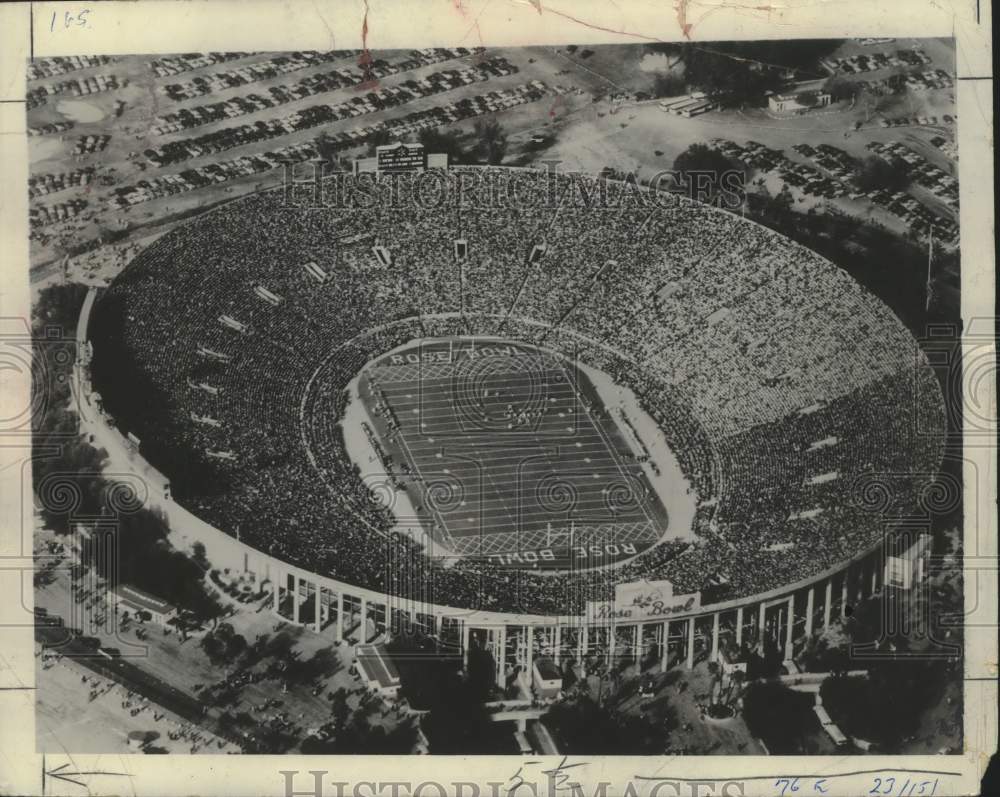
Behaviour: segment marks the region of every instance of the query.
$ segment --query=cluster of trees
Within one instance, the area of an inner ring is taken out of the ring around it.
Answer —
[[[673,164],[673,170],[681,184],[678,188],[685,187],[688,196],[710,204],[721,203],[725,194],[723,206],[731,208],[742,200],[745,182],[745,168],[740,164],[731,160],[718,150],[701,143],[694,143],[676,157]]]
[[[674,43],[649,45],[648,49],[682,59],[684,64],[684,82],[689,90],[700,90],[713,94],[724,95],[737,102],[750,102],[758,100],[768,91],[779,90],[790,77],[818,77],[821,73],[817,63],[821,58],[835,50],[841,42],[837,40],[777,40],[773,41],[749,41],[717,42],[709,45],[700,43]],[[677,94],[679,79],[666,76],[658,80],[655,90]]]
[[[412,724],[404,723],[388,729],[371,721],[371,716],[366,710],[352,711],[348,703],[346,690],[341,687],[334,694],[331,706],[331,721],[321,727],[319,736],[309,736],[302,742],[301,751],[305,754],[336,754],[399,755],[408,754],[412,751],[416,738],[416,729]]]
[[[860,162],[854,179],[859,188],[866,191],[886,190],[891,192],[902,191],[909,185],[910,181],[903,163],[899,162],[891,163],[878,156],[871,156]]]
[[[669,709],[660,717],[658,712],[649,714],[620,711],[616,702],[595,700],[588,692],[580,690],[571,697],[554,705],[542,720],[556,738],[560,751],[571,754],[618,755],[662,755],[666,748],[669,734],[676,726],[674,715]]]
[[[812,709],[816,698],[810,693],[795,692],[778,681],[757,681],[748,687],[743,698],[743,717],[750,732],[756,737],[763,740],[771,755],[816,754],[815,742],[811,741],[811,734],[820,730],[819,722]]]
[[[845,733],[877,744],[880,751],[888,753],[897,752],[901,744],[919,728],[924,711],[940,696],[945,680],[947,664],[940,660],[918,661],[902,659],[875,660],[869,667],[867,677],[838,676],[827,678],[821,686],[821,695],[831,717]]]
[[[387,646],[400,673],[401,692],[411,706],[427,711],[422,724],[433,754],[488,754],[498,752],[498,734],[510,735],[503,726],[492,722],[484,703],[492,696],[495,661],[489,652],[472,646],[467,667],[463,670],[461,657],[453,650],[438,651],[432,640],[412,636],[396,638]]]
[[[223,622],[203,637],[201,641],[201,646],[212,663],[218,665],[234,661],[248,649],[247,641],[242,635],[238,634],[230,623]]]

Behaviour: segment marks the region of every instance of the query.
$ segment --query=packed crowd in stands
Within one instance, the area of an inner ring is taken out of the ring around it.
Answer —
[[[715,587],[705,602],[750,595],[817,574],[879,542],[889,514],[910,512],[941,462],[945,419],[941,389],[912,336],[883,304],[819,255],[738,216],[672,196],[652,209],[628,203],[587,204],[579,187],[595,193],[594,179],[529,171],[460,167],[441,176],[454,188],[461,175],[527,182],[546,195],[544,180],[555,179],[567,192],[558,205],[515,208],[480,187],[463,191],[461,205],[388,201],[389,183],[378,183],[378,202],[315,213],[284,206],[281,192],[267,192],[228,204],[179,227],[139,254],[98,303],[91,325],[94,385],[119,428],[141,438],[143,454],[170,476],[174,498],[210,523],[268,554],[348,583],[444,605],[531,613],[580,614],[586,600],[607,598],[616,583],[668,577],[679,594]],[[393,510],[375,499],[346,450],[341,425],[350,382],[375,357],[412,339],[470,334],[498,336],[533,343],[579,358],[631,389],[661,430],[697,496],[694,543],[667,535],[661,543],[618,567],[548,574],[465,559],[446,566],[394,529]],[[373,242],[392,254],[388,265],[373,256]],[[456,261],[456,239],[468,242],[462,262]],[[232,452],[232,459],[209,457],[208,451]],[[327,280],[304,266],[315,263]]]

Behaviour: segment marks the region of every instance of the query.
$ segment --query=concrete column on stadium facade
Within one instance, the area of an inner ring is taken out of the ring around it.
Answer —
[[[359,638],[359,643],[363,644],[367,643],[367,600],[362,596],[360,604],[360,615]]]
[[[687,669],[693,669],[694,663],[695,635],[695,618],[691,617],[688,621],[687,655],[686,660]]]
[[[435,649],[440,651],[441,638],[443,623],[443,615],[435,615],[433,616],[435,640]]]
[[[842,576],[841,593],[841,601],[840,612],[841,620],[846,620],[846,611],[848,600],[848,586],[849,570],[845,570]]]
[[[321,584],[316,584],[314,594],[314,632],[319,633],[322,627],[321,602],[322,592],[323,588]]]
[[[832,608],[832,585],[833,587],[832,577],[826,581],[825,587],[824,608],[823,627],[825,631],[829,628]]]
[[[665,619],[661,627],[662,632],[661,653],[661,671],[666,672],[668,666],[669,644],[669,635],[670,621]]]
[[[716,662],[718,661],[719,654],[720,628],[720,615],[717,611],[713,616],[712,640],[711,647],[711,661]]]
[[[469,655],[470,633],[471,629],[467,621],[463,618],[462,622],[462,646],[463,664],[464,670],[468,668]]]
[[[794,652],[793,639],[795,614],[794,613],[794,592],[788,599],[787,614],[788,612],[785,645],[785,660],[793,659]]]
[[[497,685],[503,688],[506,686],[505,680],[506,670],[506,625],[502,624],[498,629],[497,660],[496,664],[497,668]]]
[[[813,630],[813,617],[815,609],[814,602],[815,602],[814,587],[810,586],[807,593],[807,602],[805,624],[805,630],[807,638],[811,638]]]
[[[555,624],[553,632],[554,636],[553,653],[553,657],[558,667],[561,661],[561,625]]]
[[[878,563],[873,560],[871,570],[871,587],[870,594],[873,595],[875,594],[878,588]]]
[[[643,624],[640,623],[634,626],[635,635],[633,639],[633,657],[638,667],[640,665],[642,645],[642,640]]]
[[[278,580],[280,573],[276,572],[271,581],[272,593],[273,600],[272,601],[272,611],[275,616],[280,616],[279,605],[280,607],[280,589]]]
[[[529,685],[533,679],[533,674],[532,670],[533,662],[534,630],[534,626],[525,626],[526,644],[526,668]]]
[[[761,651],[764,651],[765,647],[766,623],[766,603],[762,602],[760,605],[757,635],[757,639],[758,645]]]
[[[742,644],[743,628],[744,618],[743,613],[744,611],[742,606],[737,608],[736,625],[736,646],[738,650],[741,649]]]
[[[343,641],[344,637],[344,594],[342,589],[339,589],[337,595],[337,609],[336,632],[336,637],[338,642]]]
[[[293,619],[294,623],[299,624],[300,620],[300,578],[295,574],[292,575],[293,593]]]
[[[578,636],[579,660],[582,665],[589,651],[589,626],[585,621]]]

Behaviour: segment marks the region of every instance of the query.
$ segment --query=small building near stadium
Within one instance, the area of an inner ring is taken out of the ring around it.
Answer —
[[[141,617],[143,613],[150,615],[152,622],[163,625],[178,615],[176,607],[164,600],[130,585],[121,585],[109,590],[111,599],[117,602],[116,609],[123,609]]]
[[[539,697],[544,698],[552,698],[557,696],[562,689],[563,683],[562,675],[552,658],[542,657],[535,660],[532,667],[532,683]]]
[[[358,675],[368,688],[374,691],[383,697],[394,699],[398,697],[401,683],[399,674],[384,645],[362,644],[355,648],[355,665]]]
[[[771,95],[768,99],[770,112],[790,115],[795,114],[803,114],[810,111],[830,106],[832,102],[832,96],[829,92],[813,89],[809,89],[794,92]]]

